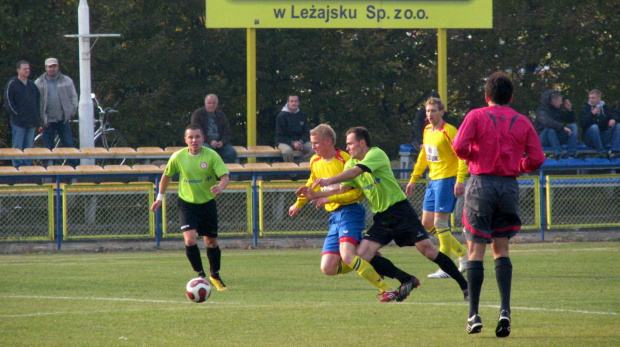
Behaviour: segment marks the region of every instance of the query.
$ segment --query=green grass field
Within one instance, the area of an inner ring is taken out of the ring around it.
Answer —
[[[513,329],[510,337],[499,340],[494,334],[499,301],[491,257],[485,260],[486,272],[481,301],[481,311],[484,327],[481,334],[468,335],[465,330],[468,308],[456,283],[452,280],[430,280],[425,277],[437,268],[412,248],[386,247],[382,253],[404,269],[418,276],[423,284],[403,303],[377,303],[377,290],[354,273],[335,277],[324,276],[319,269],[320,249],[287,249],[223,250],[222,276],[231,290],[224,292],[213,291],[208,303],[193,304],[185,297],[184,286],[194,274],[182,250],[149,252],[36,254],[0,256],[0,346],[350,346],[620,346],[620,243],[566,243],[561,244],[524,244],[511,246],[511,256],[514,267],[512,302]]]

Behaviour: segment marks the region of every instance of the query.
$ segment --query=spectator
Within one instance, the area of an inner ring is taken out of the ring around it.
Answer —
[[[21,60],[16,65],[17,76],[10,79],[5,88],[4,95],[4,103],[6,109],[9,114],[12,134],[12,147],[23,150],[32,147],[34,140],[35,129],[38,123],[40,115],[39,105],[40,103],[40,93],[34,82],[28,79],[30,72],[30,65],[26,60]],[[12,162],[14,167],[33,165],[31,160],[13,160]]]
[[[284,162],[294,162],[294,150],[302,151],[302,156],[300,161],[308,161],[314,154],[314,150],[312,150],[312,145],[309,139],[309,135],[310,131],[307,116],[299,110],[299,98],[296,94],[288,97],[287,103],[278,114],[276,120],[276,143],[278,148],[282,153]]]
[[[562,100],[562,96],[560,92],[552,90],[547,90],[542,93],[541,100],[541,105],[537,110],[534,125],[543,147],[552,147],[553,151],[553,156],[557,159],[563,158],[563,151],[561,145],[567,144],[567,151],[565,157],[572,158],[576,155],[578,132],[577,125],[573,123],[575,121],[575,115],[570,102],[568,99]],[[572,123],[567,125],[564,123]]]
[[[43,123],[43,139],[46,147],[51,150],[55,147],[55,138],[57,133],[62,147],[74,147],[72,130],[70,124],[70,120],[76,115],[78,107],[78,96],[72,79],[58,71],[60,70],[57,58],[49,58],[45,60],[45,66],[46,72],[35,80],[35,84],[39,90],[41,97],[40,110]],[[75,168],[78,164],[78,160],[72,159],[67,163]]]
[[[205,98],[205,106],[195,110],[191,118],[191,123],[197,124],[202,128],[205,135],[205,142],[203,145],[208,148],[215,150],[225,163],[235,163],[237,159],[237,152],[230,143],[232,135],[227,117],[222,111],[218,110],[218,97],[214,94],[208,94]]]
[[[601,99],[601,92],[597,88],[588,93],[588,100],[581,109],[579,115],[580,123],[583,133],[583,140],[585,144],[596,149],[599,156],[606,156],[610,158],[620,156],[620,124],[618,124],[618,116],[613,113],[610,107],[605,104]],[[605,145],[610,145],[609,151],[605,153]]]

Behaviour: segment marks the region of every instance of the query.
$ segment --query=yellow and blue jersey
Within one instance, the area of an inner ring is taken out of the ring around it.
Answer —
[[[344,171],[345,163],[350,160],[349,154],[339,149],[336,149],[336,153],[334,158],[327,160],[315,154],[310,161],[310,167],[311,173],[306,185],[310,187],[315,180],[319,178],[327,178],[332,177]],[[342,194],[333,195],[328,198],[330,203],[325,205],[325,210],[331,212],[339,208],[340,206],[355,203],[363,199],[363,195],[361,190],[359,187]],[[307,198],[299,197],[296,202],[296,206],[300,208],[307,202]],[[334,189],[338,188],[340,184],[335,184],[337,185],[321,188],[324,190]],[[316,190],[321,189],[317,186]]]
[[[429,179],[436,180],[457,176],[457,183],[463,183],[467,174],[467,164],[456,156],[455,152],[452,146],[452,141],[456,135],[457,129],[453,126],[445,122],[441,126],[437,131],[433,131],[433,125],[429,124],[424,128],[423,137],[423,143],[418,158],[411,175],[410,182],[417,182],[428,166],[429,170]]]

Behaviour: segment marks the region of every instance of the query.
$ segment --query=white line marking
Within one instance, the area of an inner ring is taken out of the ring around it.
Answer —
[[[87,300],[127,302],[135,302],[175,304],[181,304],[186,307],[179,308],[141,309],[117,310],[72,311],[68,312],[42,312],[14,315],[0,315],[0,317],[8,318],[42,316],[51,315],[74,314],[109,313],[112,312],[134,312],[154,310],[176,310],[181,309],[208,308],[212,309],[217,307],[241,305],[245,308],[250,307],[270,307],[275,305],[265,304],[253,304],[245,302],[215,302],[211,301],[198,305],[188,301],[180,300],[154,300],[144,299],[122,298],[71,297],[65,296],[41,296],[11,295],[13,296],[2,296],[6,298],[25,299],[68,300]],[[615,316],[620,314],[617,312],[591,311],[583,310],[550,308],[524,307],[516,306],[512,310],[524,310],[548,312],[560,312],[599,315],[610,315]],[[341,305],[353,306],[374,304],[367,302],[342,302],[338,303],[328,302],[298,302],[289,304],[279,303],[277,305],[298,306],[326,306]],[[423,305],[446,306],[454,306],[455,302],[402,302],[394,305]],[[499,305],[479,305],[482,307],[494,308],[499,309]],[[456,305],[464,306],[468,304],[463,302]]]

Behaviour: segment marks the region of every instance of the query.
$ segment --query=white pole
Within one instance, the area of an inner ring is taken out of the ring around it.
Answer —
[[[80,148],[94,147],[94,131],[93,108],[93,103],[91,97],[91,83],[90,38],[87,36],[90,34],[89,15],[89,8],[86,0],[80,0],[78,8],[78,24],[79,44],[79,48],[80,86],[79,113],[79,132]],[[83,159],[81,164],[93,164],[95,160],[89,159]]]

